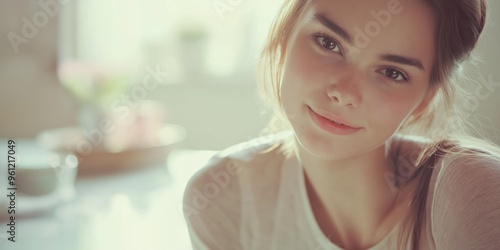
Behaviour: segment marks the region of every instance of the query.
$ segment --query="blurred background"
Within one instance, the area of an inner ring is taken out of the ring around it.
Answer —
[[[0,104],[3,108],[0,115],[2,121],[0,136],[21,137],[33,137],[42,130],[79,124],[82,102],[91,100],[109,108],[114,101],[119,101],[121,106],[127,102],[120,97],[128,94],[132,106],[143,100],[154,100],[159,102],[166,113],[164,120],[184,126],[189,133],[185,143],[191,148],[220,149],[252,136],[260,130],[266,121],[261,115],[261,105],[255,97],[255,65],[259,49],[267,33],[268,25],[281,1],[215,1],[193,0],[186,1],[156,0],[99,1],[93,0],[61,0],[53,7],[48,0],[2,1],[1,26],[1,85]],[[152,89],[142,93],[132,91],[132,85],[142,84],[144,78],[158,68],[169,75],[154,80]],[[63,76],[69,75],[70,83],[61,78],[61,68]],[[22,37],[17,40],[13,33]],[[92,77],[109,79],[87,79]]]
[[[12,152],[17,164],[16,243],[9,242],[8,224],[11,220],[2,205],[8,206],[7,194],[0,197],[3,213],[0,234],[0,249],[149,249],[189,249],[190,245],[183,219],[180,201],[185,183],[216,151],[257,136],[269,118],[256,93],[256,64],[259,52],[275,14],[282,1],[170,0],[25,0],[21,1],[3,0],[0,4],[0,124],[1,159],[0,188],[7,190],[7,149],[10,139],[16,143]],[[481,98],[471,111],[471,122],[481,127],[487,138],[500,145],[498,108],[500,104],[500,51],[496,47],[500,39],[500,2],[490,0],[489,21],[476,53],[483,61],[465,71],[466,76],[480,85]]]

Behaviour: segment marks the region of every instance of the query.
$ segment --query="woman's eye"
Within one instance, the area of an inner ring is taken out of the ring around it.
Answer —
[[[384,75],[394,81],[400,82],[401,81],[406,81],[408,80],[406,76],[400,71],[396,69],[388,68],[387,69],[383,69],[382,72]]]
[[[315,39],[319,46],[321,46],[322,49],[327,50],[332,52],[341,53],[341,51],[338,43],[334,40],[326,36],[322,35],[317,35],[316,34]]]

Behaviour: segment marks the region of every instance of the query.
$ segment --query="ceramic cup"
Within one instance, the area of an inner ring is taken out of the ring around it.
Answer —
[[[77,171],[78,161],[75,156],[68,152],[46,150],[39,148],[31,148],[31,152],[20,152],[19,162],[16,173],[16,185],[19,192],[28,195],[37,196],[50,194],[57,191],[62,197],[71,196],[74,192],[74,184]]]

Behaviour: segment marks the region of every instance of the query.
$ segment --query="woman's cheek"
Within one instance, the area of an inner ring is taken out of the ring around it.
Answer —
[[[298,43],[297,42],[293,52],[294,56],[291,61],[292,61],[294,70],[302,79],[310,81],[314,77],[318,75],[322,70],[318,62],[318,61],[310,47],[309,43],[302,41]]]
[[[321,49],[317,43],[313,39],[309,33],[303,33],[298,36],[293,45],[292,51],[291,51],[293,55],[291,59],[295,63],[294,69],[301,75],[308,79],[315,78],[320,78],[326,74],[333,72],[334,68],[336,62],[341,59],[341,56],[332,52],[330,53]]]
[[[400,126],[403,122],[407,115],[406,109],[406,105],[404,105],[404,102],[401,102],[387,98],[380,101],[379,105],[372,105],[372,107],[377,107],[381,110],[386,110],[383,112],[378,112],[382,114],[380,117],[379,122],[382,126],[386,126],[388,128],[396,128]]]

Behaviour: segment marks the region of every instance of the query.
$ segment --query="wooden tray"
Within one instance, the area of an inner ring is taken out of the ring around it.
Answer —
[[[171,150],[185,139],[186,132],[183,127],[173,124],[166,124],[158,133],[160,143],[153,145],[141,145],[131,148],[127,148],[114,152],[107,149],[101,145],[97,145],[93,147],[91,152],[84,153],[76,151],[77,145],[81,140],[85,140],[82,129],[78,127],[63,128],[41,132],[37,138],[40,144],[49,149],[72,152],[78,159],[78,176],[98,175],[107,174],[147,167],[160,164],[165,164],[168,155]]]

